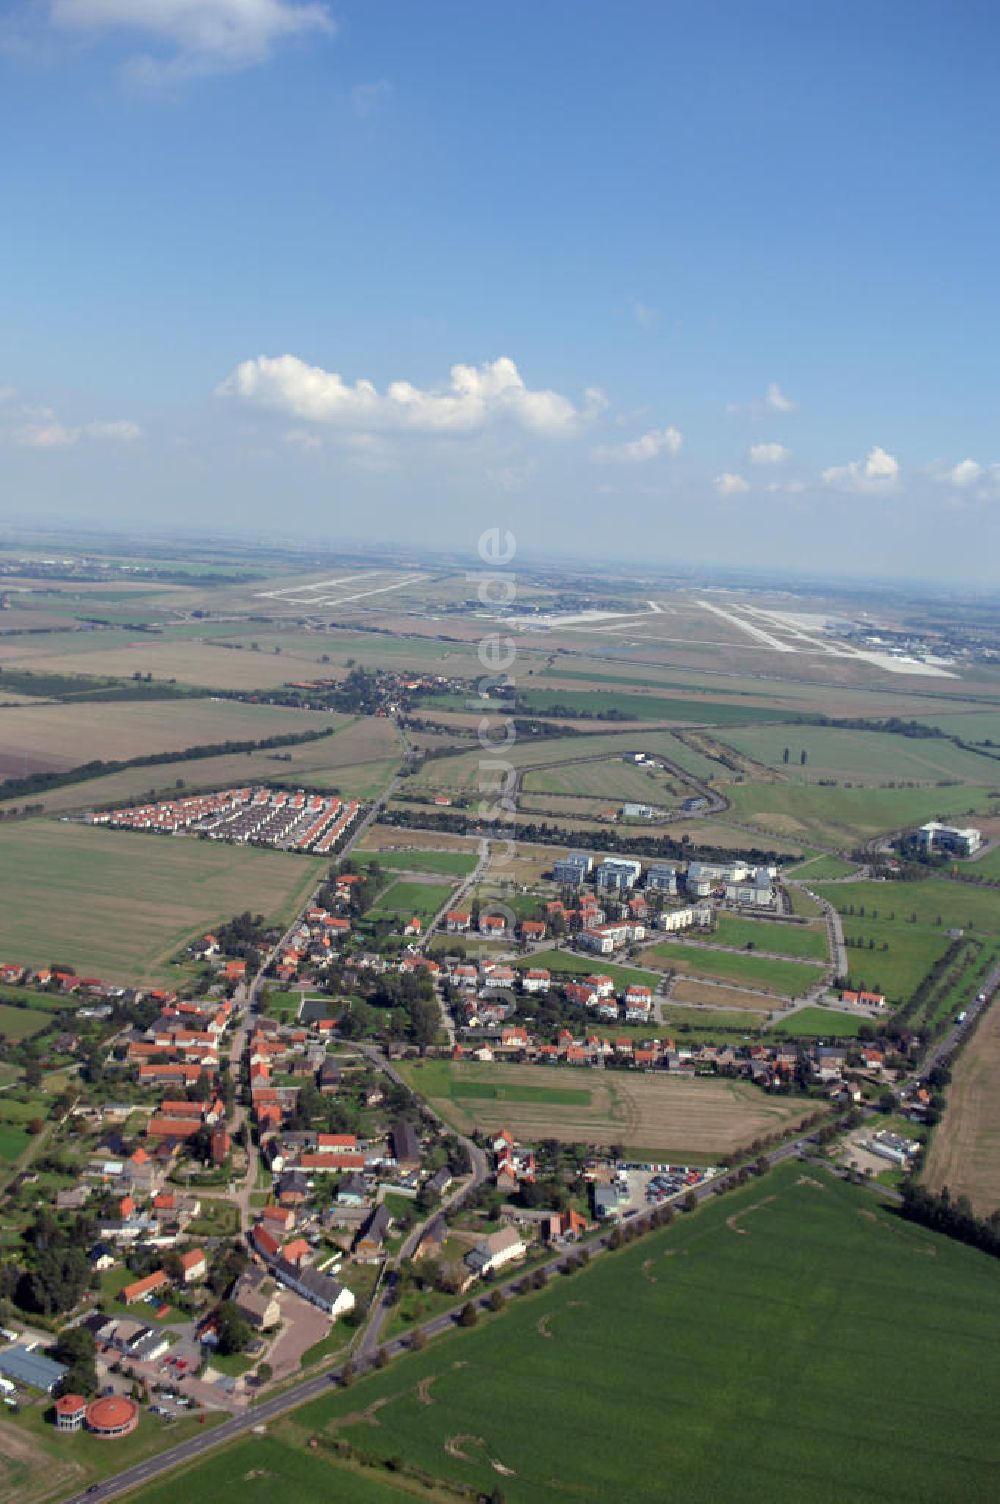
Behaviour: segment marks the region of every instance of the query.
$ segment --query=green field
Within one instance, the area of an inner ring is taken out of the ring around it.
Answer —
[[[386,919],[391,920],[408,919],[412,916],[418,917],[425,923],[432,919],[448,898],[450,887],[444,883],[424,883],[413,881],[398,880],[391,883],[379,896],[376,902],[367,912],[365,918],[372,920]]]
[[[748,782],[727,788],[734,818],[780,836],[801,839],[808,843],[836,845],[847,850],[883,832],[917,825],[933,818],[963,818],[988,808],[995,793],[983,787],[929,787],[920,789],[830,788],[790,781],[778,783]],[[815,775],[809,769],[810,781]]]
[[[756,956],[751,953],[734,953],[710,949],[705,944],[671,941],[653,947],[645,954],[655,958],[660,968],[673,970],[685,975],[700,976],[735,982],[782,996],[795,997],[818,983],[822,976],[821,968],[800,962],[779,960]]]
[[[584,757],[612,757],[640,751],[683,762],[683,749],[669,731],[619,731],[556,737],[542,741],[523,741],[503,750],[502,759],[517,768],[550,767]],[[496,779],[481,767],[485,755],[480,748],[466,753],[428,760],[408,783],[407,787],[442,789],[488,794]]]
[[[521,1080],[505,1079],[503,1071],[494,1070],[485,1075],[473,1071],[457,1072],[450,1061],[429,1060],[422,1063],[419,1073],[408,1077],[421,1094],[426,1097],[521,1103],[538,1103],[567,1106],[590,1106],[593,1093],[586,1089],[526,1085]]]
[[[989,761],[980,755],[963,750],[944,738],[915,738],[892,734],[826,727],[798,726],[777,728],[755,728],[727,733],[725,740],[738,751],[763,764],[787,773],[793,781],[800,768],[800,753],[805,750],[807,757],[806,771],[810,779],[832,778],[880,784],[888,780],[933,782],[950,777],[965,783],[981,784],[1000,774],[1000,764],[993,770]],[[783,760],[786,747],[790,755],[787,765]]]
[[[1000,707],[992,711],[978,708],[967,712],[945,713],[921,713],[918,718],[922,723],[938,727],[950,735],[956,736],[967,743],[976,744],[992,741],[994,753],[1000,746]]]
[[[540,793],[619,801],[625,800],[656,805],[665,803],[675,797],[673,786],[665,773],[647,771],[641,767],[617,758],[592,762],[584,762],[530,772],[524,775],[523,786],[526,793]]]
[[[363,869],[375,863],[385,871],[399,870],[462,877],[474,871],[478,861],[477,855],[460,851],[418,850],[404,850],[387,852],[357,851],[352,853],[351,860],[356,867]]]
[[[5,1122],[0,1122],[0,1163],[7,1164],[13,1164],[20,1156],[30,1141],[30,1135],[23,1129],[13,1124]]]
[[[818,854],[793,867],[787,869],[784,875],[788,877],[809,882],[813,881],[837,879],[851,876],[857,870],[854,864],[833,856]]]
[[[874,942],[874,948],[848,947],[849,974],[854,982],[884,991],[890,1002],[905,1003],[934,964],[952,943],[947,934],[948,929],[962,929],[970,939],[986,941],[991,949],[1000,938],[1000,900],[995,892],[936,877],[923,881],[874,883],[862,881],[817,886],[841,913],[845,938]],[[940,1011],[947,1011],[951,1004],[948,995],[941,998]],[[960,997],[962,983],[954,995]]]
[[[737,702],[662,696],[657,694],[621,693],[600,690],[582,691],[555,689],[532,689],[519,692],[519,702],[530,714],[542,716],[558,708],[568,711],[571,716],[589,715],[598,716],[610,712],[639,721],[659,720],[701,725],[736,726],[758,722],[785,721],[795,719],[799,712]]]
[[[334,1467],[329,1447],[339,1438],[373,1461],[397,1457],[429,1476],[489,1497],[499,1485],[508,1504],[545,1504],[564,1495],[590,1504],[619,1500],[746,1504],[840,1504],[846,1499],[922,1504],[993,1498],[996,1462],[994,1396],[1000,1383],[1000,1354],[991,1335],[1000,1315],[996,1265],[982,1254],[902,1222],[870,1193],[791,1163],[675,1224],[528,1298],[519,1298],[497,1318],[437,1343],[341,1393],[332,1391],[250,1440],[139,1496],[147,1504],[169,1504],[180,1487],[220,1501],[270,1499],[278,1488],[296,1502],[355,1496],[356,1476]],[[364,1481],[389,1485],[394,1475],[371,1469]]]
[[[268,1435],[252,1436],[214,1454],[189,1472],[171,1475],[167,1482],[155,1485],[135,1497],[144,1504],[176,1504],[179,1486],[183,1488],[188,1479],[199,1496],[216,1504],[273,1504],[276,1497],[290,1504],[330,1504],[331,1499],[348,1504],[402,1504],[414,1494],[392,1486],[391,1475],[381,1472],[361,1471],[335,1464],[327,1451],[315,1453],[305,1449],[303,1439],[291,1422],[268,1427]]]
[[[771,1025],[767,1032],[805,1038],[849,1038],[857,1036],[859,1020],[839,1011],[817,1007],[806,1007]]]
[[[967,870],[992,881],[1000,880],[1000,846],[996,846],[990,850],[986,851],[981,858],[969,864]],[[962,870],[966,870],[964,864]]]
[[[51,1014],[28,1008],[20,1008],[0,1003],[0,1037],[16,1042],[32,1037],[52,1022]]]
[[[784,956],[825,962],[828,958],[828,942],[825,924],[814,926],[763,921],[739,918],[722,913],[718,918],[714,933],[707,938],[718,944],[737,947],[753,946],[756,950],[775,953]],[[697,932],[692,932],[691,940],[698,941]]]
[[[163,981],[178,978],[170,960],[183,943],[246,908],[283,921],[292,917],[325,867],[322,861],[287,854],[187,839],[119,832],[61,822],[31,821],[0,826],[0,956],[29,965],[67,964],[79,973],[121,983]]]
[[[613,979],[616,989],[620,991],[630,984],[655,986],[658,980],[655,972],[610,963],[606,957],[596,955],[587,957],[577,953],[559,950],[547,950],[513,962],[516,969],[541,968],[549,970],[554,977],[561,976],[578,977],[593,974],[607,975]]]

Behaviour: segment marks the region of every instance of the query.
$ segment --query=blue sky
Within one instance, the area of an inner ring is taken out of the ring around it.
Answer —
[[[26,0],[6,7],[0,31],[0,129],[18,148],[3,159],[0,228],[0,466],[2,515],[211,526],[473,546],[479,524],[500,520],[531,550],[642,558],[996,580],[1000,506],[996,145],[1000,107],[994,76],[1000,16],[992,3],[822,0],[518,0],[502,5],[398,0]]]

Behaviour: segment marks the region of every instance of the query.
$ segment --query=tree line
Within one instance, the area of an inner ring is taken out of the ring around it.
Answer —
[[[123,760],[94,760],[62,772],[42,772],[2,781],[0,792],[4,798],[15,798],[47,791],[129,769],[185,762],[205,758],[281,748],[313,741],[332,735],[334,728],[328,727],[297,733],[286,733],[262,739],[244,740],[230,740],[218,743],[198,745],[179,751],[148,754]]]

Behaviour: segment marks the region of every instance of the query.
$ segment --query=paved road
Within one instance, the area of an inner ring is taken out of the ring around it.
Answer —
[[[982,1013],[991,1005],[1000,986],[1000,965],[997,965],[981,985],[977,994],[965,1007],[966,1018],[962,1023],[955,1022],[946,1036],[935,1044],[922,1061],[919,1073],[922,1078],[927,1077],[934,1068],[954,1053],[956,1049],[968,1039]],[[982,1003],[977,999],[981,993],[984,999]]]

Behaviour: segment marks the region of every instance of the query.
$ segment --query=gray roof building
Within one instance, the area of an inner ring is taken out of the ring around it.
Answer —
[[[69,1371],[65,1366],[22,1344],[17,1344],[0,1352],[0,1374],[14,1381],[46,1393],[51,1393]]]

